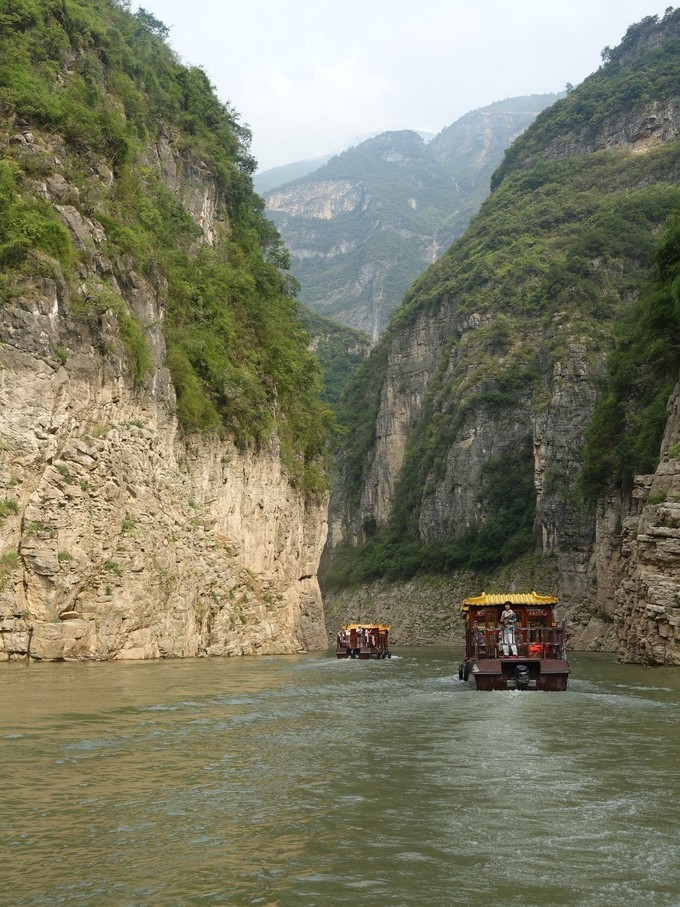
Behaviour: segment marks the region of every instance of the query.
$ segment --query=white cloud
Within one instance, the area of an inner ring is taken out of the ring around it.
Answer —
[[[341,146],[348,137],[356,133],[357,123],[374,122],[375,112],[380,110],[389,86],[385,78],[364,68],[360,60],[355,55],[329,66],[321,59],[312,60],[305,79],[298,82],[291,78],[279,64],[265,63],[252,71],[241,87],[241,101],[244,109],[257,111],[257,121],[253,118],[247,121],[257,136],[259,145],[275,147],[280,163],[300,159],[300,149],[304,147],[304,157],[315,157]],[[374,129],[389,128],[389,121],[381,115]],[[300,143],[300,136],[305,136],[304,145]]]

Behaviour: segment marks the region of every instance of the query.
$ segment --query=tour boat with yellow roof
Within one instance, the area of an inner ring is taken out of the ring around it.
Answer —
[[[570,671],[566,653],[566,623],[556,621],[554,610],[559,600],[551,595],[539,595],[533,591],[529,593],[482,594],[464,599],[462,609],[465,620],[465,658],[459,667],[459,678],[468,682],[477,690],[528,690],[565,691]]]
[[[351,658],[356,658],[364,660],[374,658],[378,659],[391,658],[388,642],[390,627],[380,624],[363,622],[343,625],[338,632],[336,643],[336,655],[338,659]]]

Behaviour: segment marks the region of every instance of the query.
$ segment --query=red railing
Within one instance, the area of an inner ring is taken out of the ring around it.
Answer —
[[[554,627],[516,627],[514,633],[518,656],[555,659],[566,659],[566,629],[564,624]],[[499,658],[503,653],[503,630],[498,628],[472,627],[468,629],[467,650],[469,655],[477,659],[484,658]]]

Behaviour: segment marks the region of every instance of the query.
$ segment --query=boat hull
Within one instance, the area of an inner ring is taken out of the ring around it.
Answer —
[[[349,658],[363,660],[392,658],[391,653],[387,650],[352,648],[338,644],[336,648],[336,657],[339,659],[347,659]]]
[[[566,690],[570,671],[568,663],[565,659],[544,659],[518,656],[484,659],[471,659],[466,663],[465,672],[467,680],[474,689],[486,691],[519,689],[528,691],[533,690],[557,692]]]

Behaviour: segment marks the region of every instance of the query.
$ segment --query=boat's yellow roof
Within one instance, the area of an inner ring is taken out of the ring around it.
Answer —
[[[555,604],[559,601],[556,597],[548,595],[539,595],[534,591],[527,593],[501,593],[497,594],[483,593],[478,596],[474,596],[465,598],[461,610],[467,610],[471,606],[483,606],[504,605],[507,600],[513,605],[550,605]]]
[[[375,629],[381,631],[389,631],[391,626],[377,624],[369,622],[362,622],[360,623],[353,623],[341,626],[344,631],[360,629]]]

